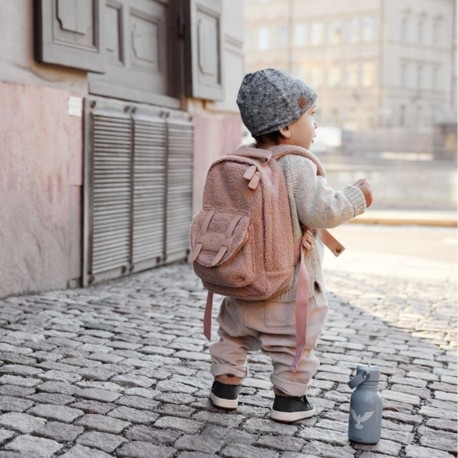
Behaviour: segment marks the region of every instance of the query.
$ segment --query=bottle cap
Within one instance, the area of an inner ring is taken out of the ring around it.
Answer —
[[[379,381],[380,377],[380,368],[376,366],[374,366],[370,364],[368,365],[361,364],[357,366],[357,370],[356,375],[358,375],[364,373],[364,378],[369,381]]]

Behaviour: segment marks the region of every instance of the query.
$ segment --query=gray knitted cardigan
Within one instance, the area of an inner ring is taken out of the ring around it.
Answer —
[[[309,153],[313,161],[297,155],[288,155],[279,160],[285,174],[292,217],[295,242],[299,242],[305,227],[312,230],[325,229],[336,227],[363,213],[366,208],[365,198],[362,192],[358,187],[351,185],[345,186],[342,190],[337,191],[330,187],[326,179],[324,171],[318,159]],[[310,295],[317,289],[325,291],[322,267],[323,255],[323,244],[317,232],[314,233],[315,242],[312,249],[305,251],[304,259],[310,282]],[[291,288],[274,299],[280,302],[294,302],[296,295],[297,275],[299,270],[297,265],[295,272],[295,278]],[[291,146],[280,145],[273,148],[277,150],[283,148],[291,149]]]

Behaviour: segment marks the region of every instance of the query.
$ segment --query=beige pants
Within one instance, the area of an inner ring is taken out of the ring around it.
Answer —
[[[296,351],[295,312],[295,303],[289,302],[275,302],[271,301],[249,302],[228,298],[223,300],[218,318],[220,340],[209,348],[212,359],[212,373],[214,377],[221,375],[232,375],[242,378],[247,376],[247,352],[261,349],[265,353],[270,356],[273,366],[271,381],[275,388],[291,396],[301,396],[305,394],[319,365],[318,358],[312,353],[326,321],[328,310],[328,304],[325,296],[322,292],[316,291],[315,296],[310,299],[308,310],[308,322],[306,336],[306,348],[295,373],[289,370]]]

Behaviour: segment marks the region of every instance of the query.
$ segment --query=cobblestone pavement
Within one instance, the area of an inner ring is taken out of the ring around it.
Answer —
[[[439,458],[457,456],[456,288],[451,284],[434,278],[430,280],[400,277],[395,280],[375,273],[331,269],[327,273],[330,295],[331,313],[317,352],[322,362],[309,394],[317,409],[317,417],[292,425],[277,424],[268,418],[273,396],[269,380],[270,362],[260,353],[250,356],[250,376],[245,382],[238,411],[226,413],[211,406],[207,398],[212,381],[209,369],[208,345],[201,333],[205,294],[187,263],[161,268],[87,289],[66,290],[4,299],[0,304],[0,458],[27,457],[101,458],[106,457],[171,457],[190,458],[212,456],[249,458],[344,457],[380,458],[385,457]],[[375,447],[350,444],[347,438],[348,407],[351,391],[346,384],[358,363],[368,361],[381,367],[384,408],[381,441]]]

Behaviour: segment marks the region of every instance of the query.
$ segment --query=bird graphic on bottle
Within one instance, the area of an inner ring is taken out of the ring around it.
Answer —
[[[374,410],[372,411],[367,412],[362,415],[358,415],[354,409],[351,409],[351,415],[352,417],[355,421],[355,428],[360,430],[364,428],[364,427],[363,423],[370,419],[374,413]]]

